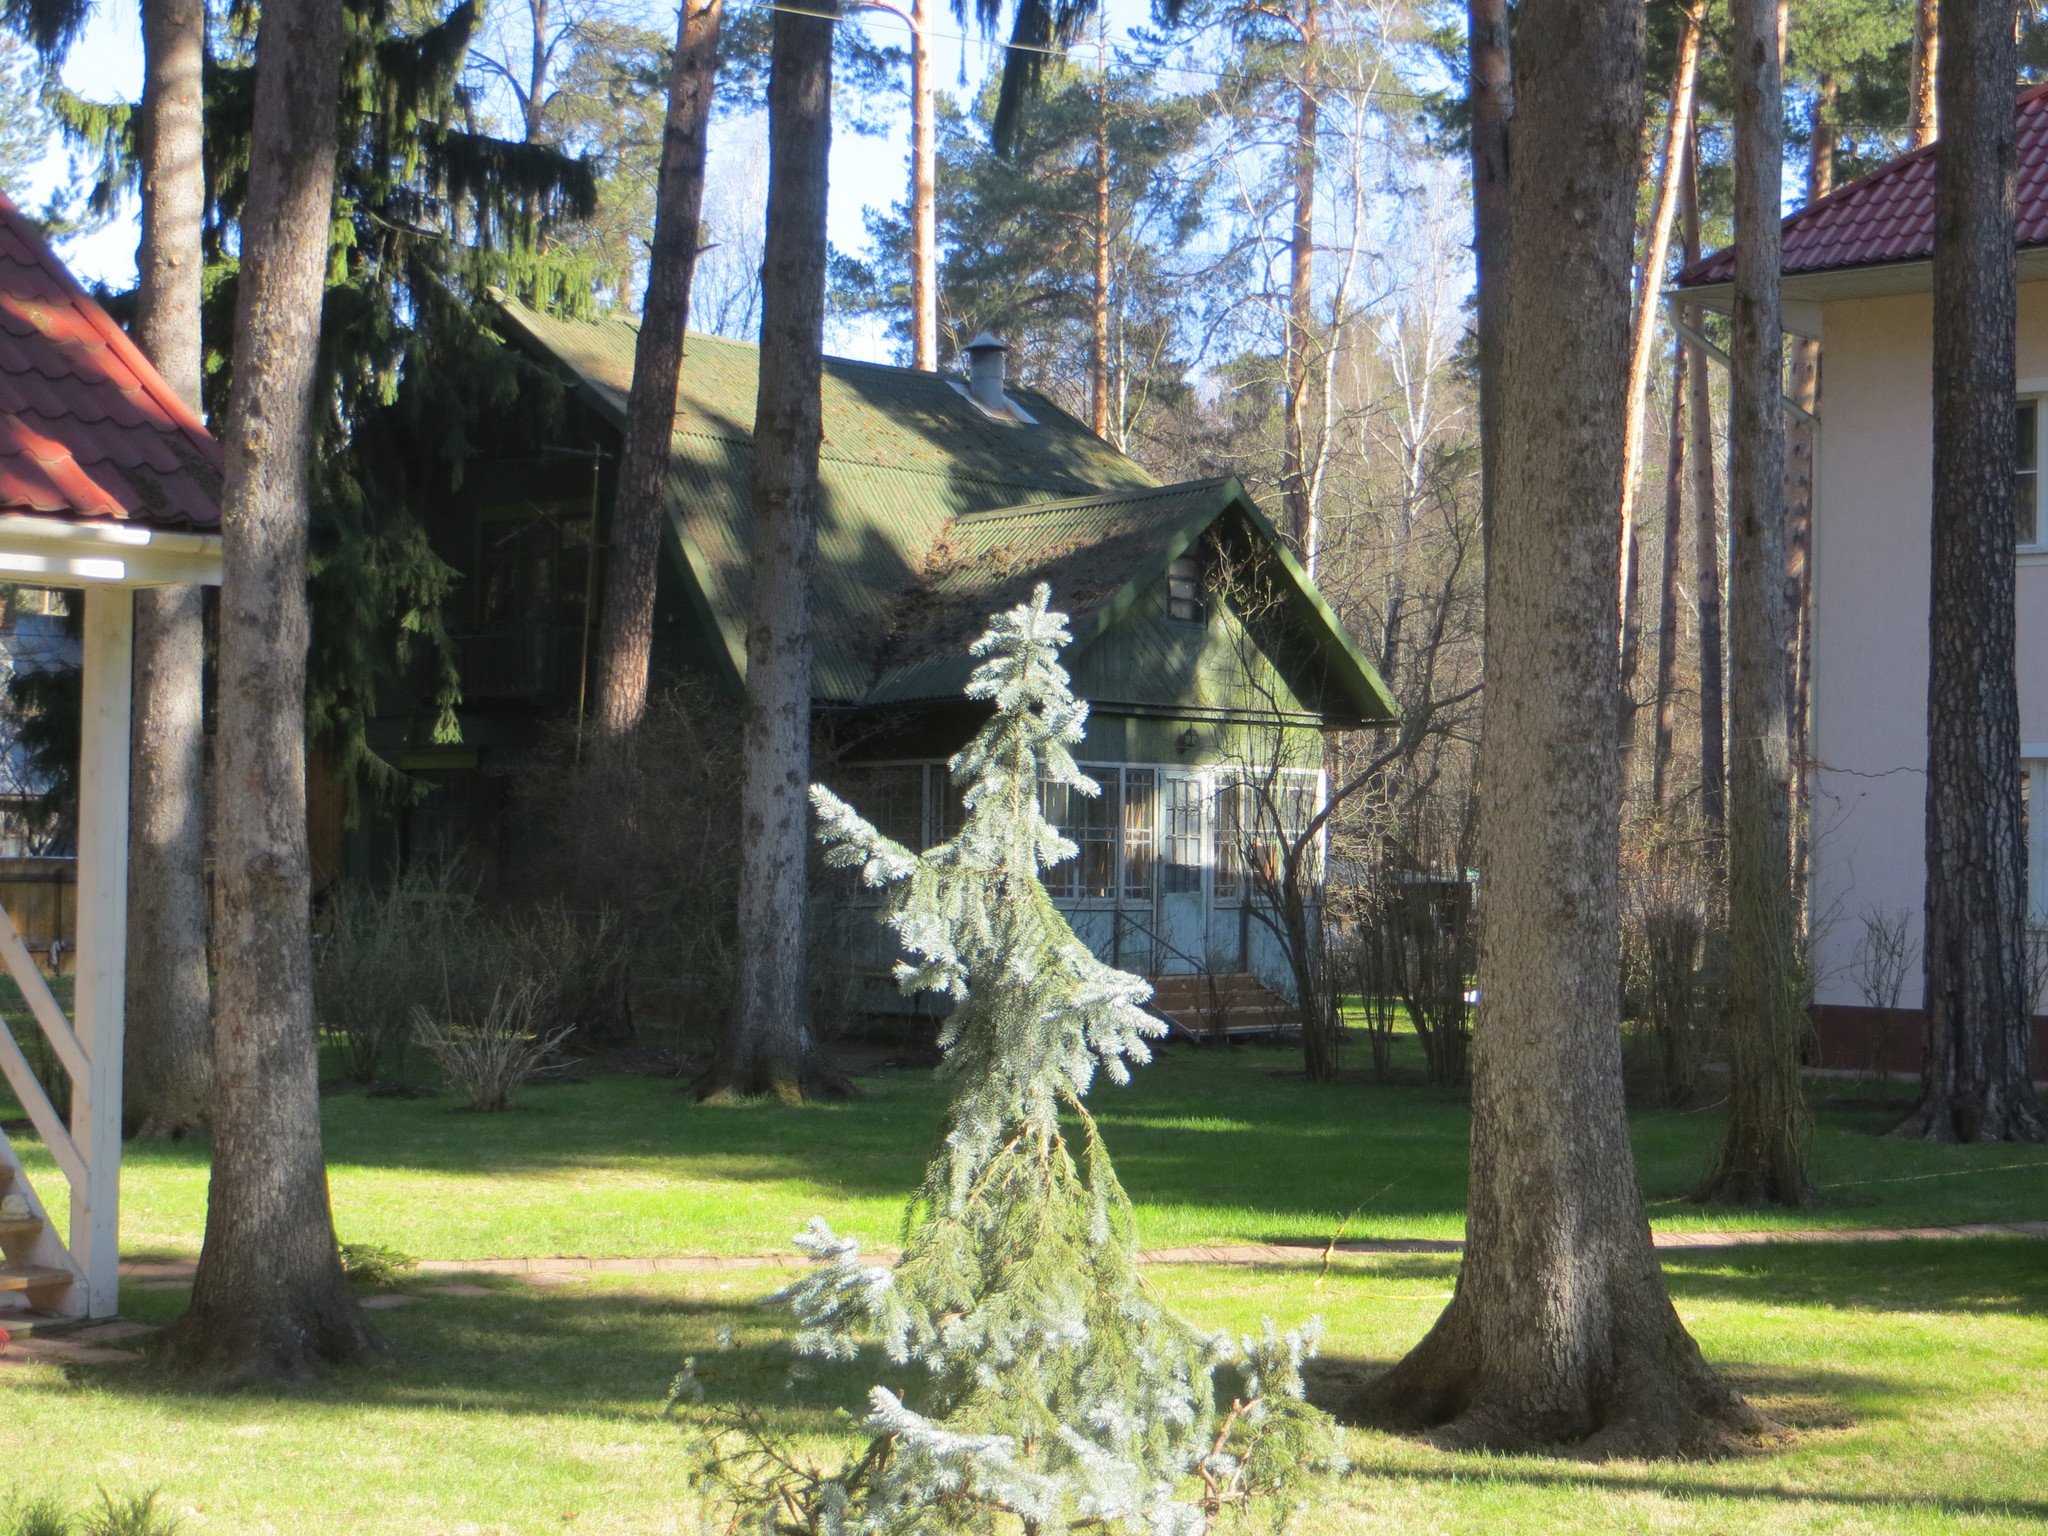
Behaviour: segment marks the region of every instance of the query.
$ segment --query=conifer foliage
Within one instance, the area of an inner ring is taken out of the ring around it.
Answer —
[[[1140,1278],[1131,1209],[1083,1099],[1098,1068],[1122,1084],[1165,1026],[1143,1010],[1148,984],[1096,960],[1051,903],[1040,872],[1077,852],[1040,813],[1041,784],[1099,793],[1070,756],[1087,718],[1056,658],[1069,633],[1041,584],[1028,602],[998,617],[972,650],[983,659],[966,693],[995,703],[996,714],[950,765],[964,792],[964,823],[955,838],[920,855],[888,839],[824,787],[812,789],[830,862],[887,891],[884,915],[911,958],[898,967],[899,983],[955,1001],[940,1038],[953,1093],[944,1139],[907,1214],[904,1256],[894,1269],[863,1265],[856,1245],[816,1220],[797,1243],[822,1262],[789,1291],[803,1353],[850,1360],[862,1338],[878,1342],[912,1385],[870,1392],[867,1453],[842,1472],[789,1487],[790,1458],[754,1457],[755,1484],[727,1477],[769,1528],[799,1506],[816,1529],[899,1535],[1015,1528],[1051,1533],[1080,1524],[1168,1534],[1202,1532],[1218,1512],[1283,1486],[1295,1472],[1335,1461],[1334,1426],[1302,1399],[1300,1364],[1314,1349],[1318,1327],[1237,1342],[1204,1333],[1156,1303]]]

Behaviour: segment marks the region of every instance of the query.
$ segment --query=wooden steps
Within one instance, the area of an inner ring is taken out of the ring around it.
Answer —
[[[1196,1039],[1268,1035],[1299,1027],[1299,1014],[1295,1006],[1248,972],[1204,974],[1173,974],[1151,978],[1155,991],[1150,1007],[1175,1026],[1175,1033]]]
[[[78,1322],[82,1291],[76,1290],[78,1275],[64,1260],[68,1257],[54,1235],[26,1177],[0,1137],[0,1201],[15,1208],[12,1213],[0,1213],[0,1326],[17,1338]]]

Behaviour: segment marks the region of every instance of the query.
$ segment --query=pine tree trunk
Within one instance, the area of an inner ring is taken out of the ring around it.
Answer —
[[[925,371],[937,371],[939,366],[936,225],[935,77],[929,47],[929,21],[925,0],[912,0],[908,18],[912,39],[911,80],[912,132],[911,231],[913,367]]]
[[[1110,332],[1109,321],[1111,230],[1110,175],[1106,92],[1107,86],[1106,69],[1098,68],[1098,110],[1094,141],[1094,273],[1091,300],[1091,352],[1090,357],[1091,429],[1099,438],[1108,439],[1110,416],[1108,373]]]
[[[1908,149],[1918,149],[1934,141],[1939,135],[1939,110],[1937,80],[1942,38],[1939,23],[1939,0],[1916,0],[1908,85]]]
[[[753,468],[752,607],[747,636],[747,696],[743,745],[738,933],[740,953],[737,998],[700,1093],[712,1101],[767,1093],[794,1105],[808,1093],[843,1089],[812,1038],[805,944],[809,816],[811,661],[810,604],[819,500],[823,314],[825,297],[833,21],[826,17],[779,9],[774,19],[769,107],[770,178],[763,266],[763,320]]]
[[[212,1091],[212,1007],[205,934],[204,846],[203,597],[198,587],[141,590],[135,594],[124,1094],[125,1116],[141,1138],[177,1138],[198,1128],[208,1116]],[[143,7],[145,71],[140,130],[142,216],[135,340],[188,407],[200,412],[203,351],[200,324],[204,199],[202,108],[206,13],[202,0],[147,0]]]
[[[1505,320],[1505,282],[1509,240],[1510,129],[1513,113],[1508,0],[1468,0],[1468,106],[1474,211],[1475,317],[1481,457],[1482,539],[1489,539],[1498,480],[1499,394],[1501,335]]]
[[[1707,357],[1699,347],[1687,347],[1691,402],[1691,450],[1695,531],[1695,580],[1700,674],[1699,709],[1701,743],[1701,815],[1711,837],[1718,837],[1725,823],[1725,749],[1722,609],[1719,530],[1714,466],[1716,455]],[[1697,181],[1698,135],[1695,123],[1688,160],[1684,207],[1685,261],[1689,265],[1701,255]],[[1697,330],[1702,318],[1695,308],[1682,311],[1687,324]]]
[[[1797,1055],[1805,1021],[1791,861],[1790,617],[1785,600],[1785,452],[1779,288],[1782,157],[1782,38],[1777,0],[1733,0],[1729,62],[1736,98],[1736,265],[1730,400],[1730,767],[1727,842],[1729,977],[1725,1025],[1730,1076],[1728,1121],[1717,1162],[1697,1194],[1707,1202],[1803,1204],[1811,1197],[1805,1167],[1809,1129]]]
[[[2015,620],[2014,428],[2016,303],[2014,261],[2015,133],[2012,11],[1993,4],[1948,0],[1939,75],[1942,134],[1936,159],[1933,390],[1934,453],[1926,823],[1925,996],[1927,1031],[1921,1101],[1895,1134],[1945,1141],[2042,1140],[2048,1132],[2031,1080],[2031,1012],[2024,945],[2026,857],[2020,799]]]
[[[1802,932],[1806,930],[1805,906],[1809,857],[1809,735],[1811,656],[1811,569],[1817,435],[1815,423],[1800,418],[1787,423],[1786,484],[1787,602],[1792,630],[1791,659],[1792,864]],[[1825,75],[1817,83],[1809,139],[1806,196],[1808,206],[1829,194],[1833,186],[1835,154],[1834,116],[1839,88]],[[1810,416],[1818,415],[1821,379],[1821,343],[1815,338],[1797,337],[1792,340],[1789,398]]]
[[[1661,812],[1666,802],[1677,720],[1675,678],[1679,632],[1680,581],[1684,525],[1683,481],[1685,472],[1685,442],[1690,390],[1686,351],[1682,340],[1674,349],[1671,411],[1668,433],[1663,537],[1661,550],[1652,763],[1652,805]]]
[[[1671,88],[1660,175],[1635,302],[1628,374],[1622,474],[1621,612],[1622,682],[1625,689],[1635,677],[1639,653],[1638,576],[1640,538],[1638,506],[1648,390],[1660,312],[1659,296],[1664,280],[1686,155],[1686,143],[1692,119],[1700,49],[1700,31],[1689,12],[1681,33]]]
[[[317,1043],[312,1013],[305,788],[304,687],[308,633],[305,585],[312,404],[328,243],[342,29],[340,0],[269,0],[261,19],[248,202],[241,227],[241,266],[232,387],[224,440],[226,462],[219,668],[218,995],[213,1158],[205,1236],[189,1309],[165,1336],[169,1358],[193,1374],[224,1382],[292,1379],[382,1352],[342,1276],[330,1210],[321,1138]]]
[[[609,537],[610,546],[596,660],[594,726],[601,750],[611,752],[641,720],[648,696],[655,603],[674,416],[699,236],[709,116],[713,95],[723,0],[684,0],[670,81],[656,200],[655,224]]]
[[[1642,107],[1642,9],[1628,0],[1552,0],[1520,8],[1514,41],[1516,106],[1500,451],[1485,642],[1486,700],[1480,753],[1481,861],[1486,898],[1473,1055],[1472,1169],[1465,1254],[1453,1301],[1417,1349],[1361,1396],[1373,1416],[1439,1429],[1443,1444],[1505,1448],[1570,1443],[1589,1455],[1656,1455],[1710,1448],[1761,1421],[1703,1362],[1668,1300],[1637,1188],[1622,1093],[1619,1007],[1618,496],[1628,348],[1636,156]]]
[[[1315,256],[1314,208],[1319,154],[1318,0],[1305,0],[1301,19],[1302,37],[1295,131],[1290,168],[1293,209],[1290,254],[1290,284],[1284,355],[1284,416],[1280,488],[1287,533],[1312,574],[1315,564],[1317,535],[1313,497],[1308,474],[1307,424],[1310,360],[1313,337],[1313,291]]]

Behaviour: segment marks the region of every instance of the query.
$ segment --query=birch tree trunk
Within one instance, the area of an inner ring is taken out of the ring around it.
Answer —
[[[810,605],[817,532],[832,69],[833,4],[821,15],[778,9],[774,20],[769,98],[770,177],[763,263],[763,320],[753,468],[752,607],[748,630],[738,928],[740,956],[737,997],[700,1093],[710,1102],[766,1094],[795,1105],[809,1092],[844,1090],[811,1036],[805,934],[809,821],[811,662]]]
[[[1725,824],[1725,716],[1720,546],[1715,477],[1715,449],[1708,359],[1699,347],[1687,347],[1690,389],[1692,481],[1695,524],[1695,598],[1699,631],[1701,765],[1700,769],[1701,815],[1711,837],[1718,837]],[[1688,266],[1700,256],[1700,228],[1697,188],[1698,137],[1696,124],[1689,149],[1684,210],[1685,261]],[[1685,321],[1696,329],[1701,321],[1698,310],[1684,310]]]
[[[342,26],[340,0],[269,0],[260,23],[248,204],[243,219],[234,373],[224,440],[226,459],[219,671],[218,994],[213,1157],[205,1236],[190,1307],[165,1335],[167,1357],[190,1373],[228,1383],[306,1378],[324,1365],[373,1357],[385,1347],[364,1320],[343,1275],[330,1211],[321,1138],[317,1044],[312,1013],[305,788],[306,549],[313,396],[328,245]]]
[[[1438,1443],[1503,1448],[1572,1443],[1584,1455],[1652,1456],[1709,1448],[1762,1422],[1705,1364],[1668,1300],[1637,1188],[1621,1087],[1618,874],[1621,762],[1618,742],[1619,498],[1642,74],[1643,10],[1628,0],[1523,0],[1514,31],[1514,135],[1499,465],[1486,617],[1484,722],[1480,749],[1481,861],[1486,898],[1473,1055],[1472,1171],[1465,1255],[1452,1301],[1424,1341],[1361,1397],[1367,1413],[1439,1430]]]
[[[1310,362],[1313,337],[1314,227],[1320,105],[1318,0],[1305,0],[1300,18],[1300,71],[1291,166],[1293,209],[1290,254],[1290,282],[1284,354],[1285,387],[1281,477],[1281,492],[1287,532],[1312,574],[1315,566],[1317,532],[1308,469],[1307,426]]]
[[[203,596],[200,587],[139,590],[135,595],[124,1091],[127,1118],[140,1138],[177,1138],[197,1129],[208,1116],[212,1091],[212,1004],[205,933],[204,840]],[[142,211],[135,340],[183,401],[200,414],[203,347],[200,322],[204,199],[202,107],[206,15],[203,0],[144,0],[144,81],[140,129]]]
[[[596,658],[594,725],[601,752],[612,752],[643,718],[648,694],[655,602],[673,423],[699,236],[709,118],[713,95],[723,0],[686,0],[681,9],[664,126],[654,231],[609,536],[610,547]]]
[[[1638,575],[1640,537],[1637,512],[1649,380],[1660,313],[1659,297],[1668,260],[1673,224],[1678,205],[1697,80],[1701,33],[1689,12],[1681,32],[1670,95],[1661,170],[1635,301],[1627,383],[1627,407],[1624,425],[1622,478],[1621,607],[1622,685],[1626,688],[1635,675],[1639,650]]]
[[[1804,1022],[1790,843],[1790,627],[1785,595],[1783,352],[1779,297],[1782,164],[1782,19],[1776,0],[1732,0],[1729,63],[1736,101],[1735,274],[1730,405],[1731,754],[1727,835],[1729,979],[1725,1026],[1730,1073],[1728,1121],[1717,1162],[1697,1194],[1703,1201],[1803,1205],[1811,1195],[1805,1169],[1809,1126],[1799,1075],[1798,1049]]]
[[[2015,620],[2015,148],[2013,10],[2008,0],[1948,0],[1939,75],[1942,134],[1936,159],[1933,390],[1934,437],[1926,829],[1925,981],[1926,1043],[1921,1101],[1895,1134],[1943,1141],[2042,1140],[2048,1132],[2031,1080],[2031,1012],[2024,944],[2026,858],[2020,800]]]

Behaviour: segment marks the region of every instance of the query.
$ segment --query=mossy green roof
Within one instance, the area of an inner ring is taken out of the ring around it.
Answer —
[[[1291,570],[1300,610],[1340,677],[1338,714],[1369,721],[1394,718],[1386,690],[1233,478],[1163,486],[1039,393],[1010,391],[1036,424],[1004,423],[984,414],[944,375],[828,357],[824,365],[819,554],[813,601],[814,689],[820,703],[897,704],[958,697],[971,663],[964,649],[994,610],[1012,605],[1042,579],[1074,621],[1077,654],[1110,627],[1137,592],[1225,512],[1237,508]],[[722,640],[733,680],[742,676],[750,578],[747,538],[758,349],[751,344],[691,334],[687,342],[676,413],[670,501],[673,549]],[[637,329],[631,320],[564,321],[507,301],[501,307],[508,331],[565,370],[565,382],[601,417],[622,432]]]

